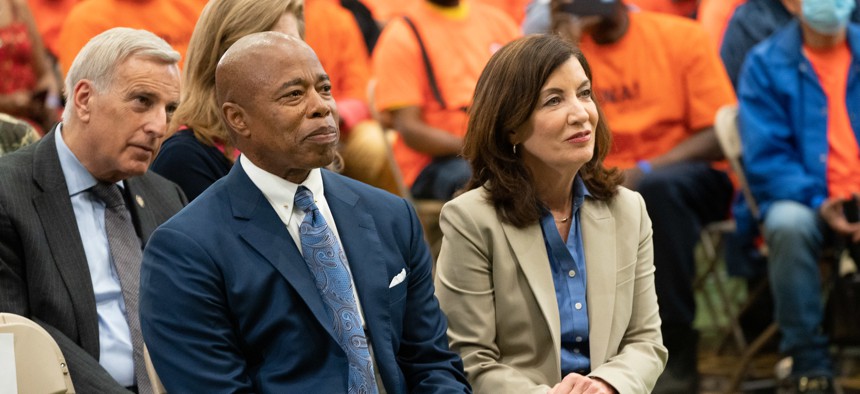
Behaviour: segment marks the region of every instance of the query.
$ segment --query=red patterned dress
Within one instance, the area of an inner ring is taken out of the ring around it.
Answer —
[[[26,24],[16,18],[8,25],[0,28],[0,94],[8,94],[22,90],[29,91],[34,88],[37,80],[34,64],[33,47]]]

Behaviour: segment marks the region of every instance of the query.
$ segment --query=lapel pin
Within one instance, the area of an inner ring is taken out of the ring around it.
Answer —
[[[140,195],[136,195],[135,198],[136,201],[138,205],[142,208],[146,207],[143,199]]]

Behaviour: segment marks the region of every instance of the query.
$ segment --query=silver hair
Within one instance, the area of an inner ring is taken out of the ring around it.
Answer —
[[[176,51],[163,39],[148,31],[121,27],[116,27],[103,32],[89,40],[74,59],[65,80],[64,93],[67,102],[63,115],[64,120],[69,121],[74,110],[73,97],[75,85],[82,80],[91,80],[96,90],[102,91],[110,87],[113,82],[113,77],[117,66],[132,56],[146,58],[169,65],[178,64],[181,55]]]

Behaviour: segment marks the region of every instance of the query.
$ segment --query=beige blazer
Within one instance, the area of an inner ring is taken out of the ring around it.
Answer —
[[[485,190],[480,188],[468,192],[446,204],[441,212],[441,227],[444,235],[436,272],[436,293],[449,324],[448,335],[451,348],[461,354],[467,376],[476,393],[544,393],[561,380],[560,353],[560,319],[548,255],[539,223],[524,228],[518,228],[500,221],[494,209],[484,197]],[[651,222],[640,194],[620,187],[619,194],[608,203],[587,197],[580,213],[587,276],[586,293],[589,317],[591,375],[606,380],[621,394],[650,392],[666,364],[667,352],[662,343],[654,278]]]

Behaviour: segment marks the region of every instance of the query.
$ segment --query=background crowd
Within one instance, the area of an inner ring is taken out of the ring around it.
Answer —
[[[19,313],[46,327],[70,361],[71,376],[82,392],[152,392],[142,367],[144,336],[167,387],[181,390],[190,380],[209,381],[198,390],[303,389],[294,379],[327,380],[376,392],[414,391],[692,393],[700,389],[694,284],[699,233],[709,224],[734,218],[729,270],[751,282],[768,281],[772,301],[746,329],[755,335],[771,320],[780,328],[778,351],[791,365],[779,383],[781,392],[831,393],[841,372],[826,330],[823,298],[833,278],[820,272],[824,255],[851,263],[844,251],[860,241],[856,195],[860,190],[860,22],[855,0],[0,0],[0,312]],[[714,128],[718,111],[737,107],[744,182],[730,171]],[[335,272],[316,272],[304,237],[307,226],[334,240]],[[316,327],[326,314],[347,329],[331,340],[282,337],[271,331]],[[377,299],[367,272],[372,254],[394,299]],[[314,361],[298,366],[262,349],[272,347]],[[295,243],[295,256],[271,251],[269,243]],[[400,200],[354,183],[354,179],[399,194]],[[346,362],[350,372],[334,379],[325,374]],[[266,320],[279,307],[298,317]],[[289,289],[266,280],[280,274],[287,278]],[[289,231],[269,240],[265,234],[285,225]],[[251,270],[235,263],[274,261]],[[115,240],[116,226],[125,228],[125,245]],[[326,345],[301,348],[291,343],[302,340]],[[272,207],[262,216],[250,202]],[[342,324],[328,307],[350,316]],[[335,291],[320,283],[338,277]],[[360,224],[368,211],[376,224]],[[407,276],[408,291],[394,287]],[[68,227],[51,230],[46,219]],[[285,143],[277,135],[298,136]]]

